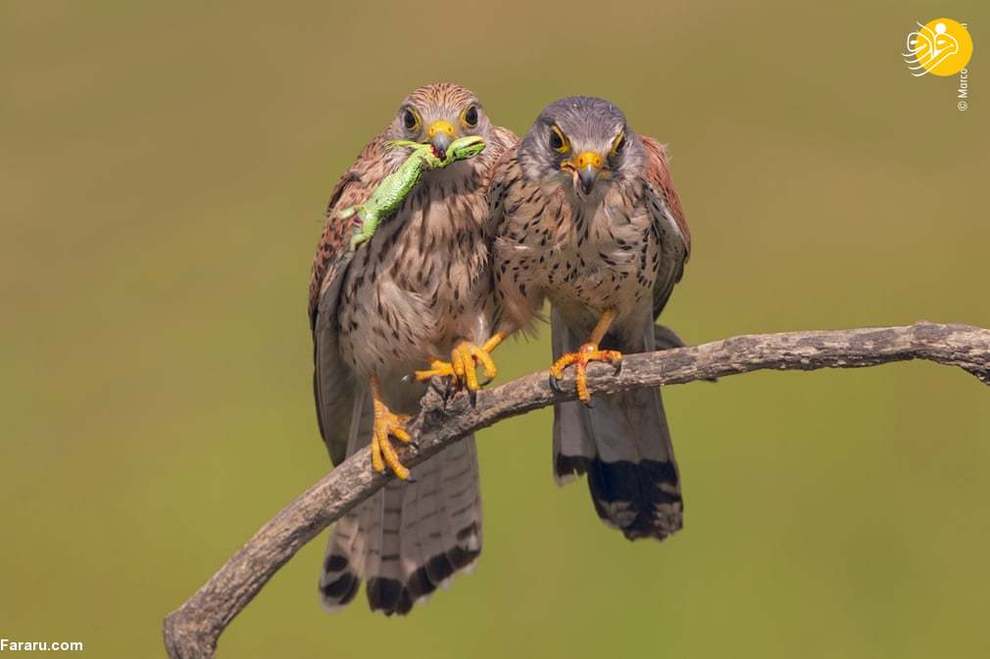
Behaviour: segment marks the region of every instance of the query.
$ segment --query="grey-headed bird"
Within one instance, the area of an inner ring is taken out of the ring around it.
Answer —
[[[495,341],[529,324],[549,298],[554,362],[550,370],[552,384],[570,365],[576,368],[578,401],[556,403],[553,430],[554,471],[559,483],[586,472],[596,512],[608,524],[619,528],[627,538],[664,538],[681,528],[683,509],[678,472],[659,390],[641,389],[596,397],[592,405],[586,383],[587,363],[601,360],[621,367],[622,353],[644,352],[680,344],[675,335],[654,323],[681,277],[690,249],[689,232],[672,182],[665,148],[654,139],[634,133],[620,109],[600,98],[569,97],[547,105],[513,153],[507,154],[496,168],[492,191],[492,218],[495,234],[493,267],[501,316]]]

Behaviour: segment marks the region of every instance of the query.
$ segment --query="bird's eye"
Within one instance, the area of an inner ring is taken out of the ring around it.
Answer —
[[[562,154],[566,154],[569,150],[569,146],[565,137],[558,127],[554,126],[551,129],[551,133],[549,141],[550,147],[555,151]]]
[[[620,155],[624,148],[626,143],[626,138],[624,132],[620,132],[618,136],[613,140],[613,144],[611,150],[610,155],[614,157]]]
[[[462,114],[461,120],[466,128],[473,128],[477,126],[479,117],[477,107],[473,105],[467,108]]]
[[[409,108],[403,111],[403,124],[407,131],[413,131],[417,129],[419,125],[419,119],[415,112]]]

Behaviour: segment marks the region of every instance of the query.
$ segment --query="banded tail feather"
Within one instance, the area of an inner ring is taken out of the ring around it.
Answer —
[[[354,599],[362,580],[366,580],[366,594],[370,608],[388,615],[408,613],[418,601],[427,597],[439,587],[445,586],[454,575],[471,567],[481,553],[482,527],[478,467],[474,436],[469,436],[413,469],[411,482],[391,481],[381,490],[340,519],[331,533],[319,585],[323,606],[330,611],[341,608]]]

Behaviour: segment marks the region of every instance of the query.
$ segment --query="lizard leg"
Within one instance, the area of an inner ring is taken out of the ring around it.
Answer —
[[[576,386],[579,400],[589,406],[591,398],[587,385],[587,365],[594,361],[608,362],[619,368],[622,362],[622,355],[619,351],[611,350],[600,350],[599,345],[615,318],[616,314],[615,310],[606,310],[600,318],[587,342],[581,345],[577,352],[566,353],[554,362],[550,369],[550,381],[552,387],[557,388],[556,381],[563,378],[564,370],[573,364],[576,368]]]

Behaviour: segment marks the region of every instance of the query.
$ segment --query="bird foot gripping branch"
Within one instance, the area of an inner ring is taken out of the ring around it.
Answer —
[[[581,345],[577,352],[565,353],[553,363],[549,371],[550,375],[550,385],[554,390],[560,391],[557,382],[563,378],[565,369],[572,365],[576,365],[576,387],[579,400],[588,407],[591,403],[591,398],[587,382],[587,367],[590,362],[598,361],[611,363],[615,367],[617,372],[621,369],[623,356],[621,352],[614,350],[602,350],[599,345],[616,316],[615,310],[609,309],[601,315],[587,342]]]
[[[396,171],[383,179],[365,203],[342,210],[339,215],[342,219],[355,216],[355,228],[350,245],[352,251],[372,238],[382,220],[398,210],[427,170],[443,168],[455,162],[473,157],[483,152],[486,146],[484,140],[477,136],[464,136],[453,141],[440,158],[432,144],[404,140],[394,140],[389,143],[392,148],[410,148],[409,156]]]
[[[590,406],[591,398],[587,382],[587,367],[590,362],[605,362],[610,363],[615,367],[617,372],[621,369],[623,356],[620,351],[610,350],[601,350],[597,343],[584,343],[577,352],[566,353],[553,363],[549,371],[550,375],[550,386],[557,391],[561,391],[557,382],[564,378],[564,370],[574,364],[576,368],[576,387],[579,400],[584,404]]]
[[[404,415],[398,415],[392,412],[383,401],[377,377],[372,377],[371,382],[374,420],[371,443],[371,461],[373,470],[379,473],[384,473],[386,465],[400,480],[408,480],[410,476],[409,469],[402,465],[394,448],[390,442],[389,437],[394,437],[401,442],[407,444],[411,443],[412,439],[406,429],[409,417]]]
[[[498,372],[490,354],[501,342],[507,334],[500,332],[494,335],[484,344],[479,346],[467,341],[461,341],[454,348],[451,355],[451,359],[448,363],[438,359],[432,361],[428,370],[415,371],[415,377],[417,381],[425,381],[435,377],[451,377],[455,385],[459,387],[464,386],[471,393],[477,392],[481,386],[493,380]],[[487,382],[482,383],[478,380],[476,369],[479,365],[483,368]]]

